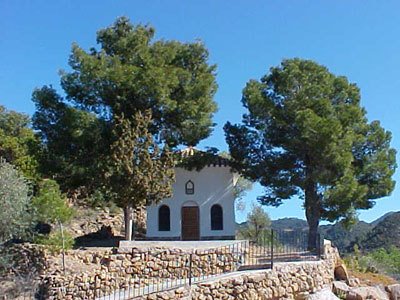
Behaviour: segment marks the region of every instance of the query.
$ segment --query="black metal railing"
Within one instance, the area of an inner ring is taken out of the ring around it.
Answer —
[[[172,259],[169,251],[165,249],[153,250],[144,255],[141,263],[142,269],[125,277],[116,277],[116,274],[127,274],[123,268],[111,274],[105,279],[98,276],[86,283],[86,288],[82,291],[87,299],[109,300],[124,299],[131,299],[149,294],[192,285],[198,282],[232,272],[253,269],[264,269],[273,268],[275,263],[284,262],[318,260],[321,256],[321,243],[319,235],[316,249],[308,249],[308,232],[299,230],[263,230],[254,240],[234,241],[228,245],[212,249],[196,250],[191,253],[175,253]],[[49,299],[49,292],[43,293],[41,288],[37,290],[21,293],[18,299]],[[64,295],[74,293],[63,287],[58,287],[56,292],[53,287],[52,293]],[[2,295],[0,293],[0,300],[5,300],[18,298]]]
[[[190,286],[198,282],[202,281],[238,270],[241,265],[245,263],[245,257],[247,241],[237,241],[225,246],[211,249],[200,250],[196,250],[190,253],[176,255],[175,260],[165,263],[163,255],[170,255],[168,251],[160,249],[157,253],[153,250],[148,254],[153,256],[153,260],[149,260],[144,266],[144,270],[154,263],[154,257],[160,260],[160,265],[164,264],[163,268],[155,268],[147,277],[143,271],[139,276],[131,278],[127,281],[115,279],[111,280],[110,285],[99,284],[95,285],[93,299],[103,300],[129,299],[146,295],[152,293],[160,292],[185,286]]]
[[[274,263],[280,262],[301,261],[319,260],[321,256],[321,240],[319,234],[317,236],[317,247],[314,249],[309,249],[308,244],[308,231],[298,230],[276,230],[271,229],[262,231],[255,239],[247,241],[245,249],[245,259],[240,268],[241,270],[250,269],[273,268]]]

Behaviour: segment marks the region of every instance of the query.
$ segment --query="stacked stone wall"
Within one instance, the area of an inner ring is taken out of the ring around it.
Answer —
[[[68,251],[65,256],[66,268],[65,274],[62,268],[62,255],[54,256],[42,250],[33,254],[35,261],[41,265],[41,289],[47,294],[46,299],[92,299],[96,296],[105,295],[128,288],[150,285],[163,280],[177,280],[189,277],[189,258],[192,257],[192,276],[197,277],[215,275],[229,272],[220,279],[214,279],[160,293],[153,293],[142,298],[145,299],[178,299],[182,298],[203,300],[210,299],[301,299],[302,295],[319,290],[333,281],[335,266],[340,258],[336,249],[326,243],[324,259],[319,261],[284,263],[276,263],[273,270],[266,270],[239,272],[235,272],[243,258],[237,247],[228,247],[190,252],[180,249],[152,248],[134,248],[130,251],[114,249],[100,250],[76,250]],[[25,253],[31,253],[35,247],[28,245],[18,247],[27,264],[31,258]]]
[[[3,263],[0,266],[0,277],[25,276],[32,276],[36,275],[39,276],[44,274],[49,267],[48,261],[46,259],[46,255],[47,251],[45,247],[36,245],[28,244],[16,244],[8,247],[4,247],[0,248],[0,256]]]
[[[43,278],[49,299],[92,299],[94,295],[104,295],[123,289],[142,287],[166,280],[175,283],[189,278],[190,260],[192,277],[206,277],[218,274],[235,271],[240,264],[242,258],[241,253],[235,252],[233,246],[215,249],[188,251],[180,249],[152,248],[134,248],[129,251],[119,249],[104,251],[67,251],[67,270],[65,274],[61,270],[61,255],[53,259],[52,267]],[[81,268],[81,272],[76,271]]]
[[[165,299],[190,299],[197,300],[230,299],[263,300],[290,299],[302,300],[307,299],[309,294],[322,290],[325,286],[330,286],[334,279],[334,270],[340,259],[339,254],[336,248],[332,247],[330,242],[326,241],[324,248],[324,256],[322,260],[318,261],[277,263],[273,270],[265,270],[241,272],[236,272],[226,276],[202,282],[186,288],[186,291],[178,290],[173,290],[156,294],[149,295],[142,298],[148,300]]]

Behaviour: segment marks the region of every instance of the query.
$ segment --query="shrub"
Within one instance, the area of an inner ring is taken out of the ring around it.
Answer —
[[[58,253],[62,250],[63,242],[62,235],[60,231],[59,230],[55,232],[54,232],[49,235],[39,235],[35,238],[34,242],[37,244],[45,245],[51,252]],[[72,249],[75,243],[75,241],[73,237],[69,233],[64,231],[64,249],[67,250]]]
[[[46,179],[39,183],[39,191],[37,196],[33,199],[32,203],[34,208],[36,209],[37,221],[45,223],[54,223],[58,221],[63,223],[68,221],[72,218],[73,214],[73,209],[67,205],[65,196],[61,193],[58,184],[53,180]]]
[[[86,199],[86,204],[93,208],[100,208],[104,210],[108,210],[110,213],[114,214],[119,213],[121,212],[121,208],[117,206],[117,204],[111,200],[113,199],[113,198],[111,194],[107,191],[103,189],[98,189]]]
[[[265,236],[268,236],[267,230],[271,225],[271,221],[268,215],[261,206],[256,206],[254,205],[249,213],[248,212],[246,225],[239,229],[238,236],[243,239],[248,239],[254,241],[256,241]]]
[[[400,249],[393,246],[386,249],[379,249],[367,254],[363,254],[358,250],[358,246],[354,248],[354,253],[344,258],[346,265],[351,269],[358,272],[367,273],[379,273],[388,275],[392,276],[396,278],[400,278]]]
[[[19,239],[26,237],[32,227],[33,221],[30,203],[31,198],[30,195],[30,189],[27,181],[13,166],[0,158],[0,244],[10,239],[15,238]]]

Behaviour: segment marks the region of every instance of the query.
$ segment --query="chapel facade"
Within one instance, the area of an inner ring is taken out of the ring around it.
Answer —
[[[236,228],[234,203],[235,199],[234,190],[239,175],[232,171],[226,159],[215,154],[210,162],[199,170],[189,170],[183,167],[175,167],[175,174],[176,179],[173,185],[173,197],[162,200],[160,203],[146,207],[147,215],[147,226],[146,240],[220,240],[235,239],[235,234]],[[189,148],[182,151],[182,156],[189,159],[197,151],[193,148]]]

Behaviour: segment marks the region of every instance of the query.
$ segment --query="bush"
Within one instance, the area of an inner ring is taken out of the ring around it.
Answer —
[[[32,202],[33,206],[36,210],[37,221],[45,223],[54,223],[58,221],[63,223],[68,221],[72,218],[73,214],[73,209],[67,205],[65,196],[61,193],[58,184],[53,180],[46,179],[39,183],[39,190],[38,195],[34,198]]]
[[[54,253],[58,253],[62,250],[63,242],[62,235],[60,231],[59,230],[49,235],[39,235],[35,238],[34,242],[37,244],[45,245],[50,251]],[[64,249],[67,250],[72,249],[75,243],[75,241],[73,237],[69,233],[64,231]]]
[[[26,237],[32,227],[33,223],[32,213],[30,203],[31,198],[30,195],[30,188],[25,178],[10,164],[0,158],[0,244],[12,238],[20,239]]]
[[[369,254],[368,256],[376,262],[378,266],[378,268],[382,269],[386,274],[394,275],[398,278],[400,275],[400,249],[397,248],[393,246],[386,249],[379,249]]]
[[[247,220],[245,225],[239,229],[238,236],[241,239],[248,239],[252,241],[256,241],[263,237],[268,235],[267,229],[271,226],[271,221],[268,215],[261,206],[256,206],[254,205],[250,211],[247,216]]]
[[[381,248],[374,251],[370,253],[364,255],[359,251],[357,245],[354,249],[354,253],[344,258],[346,265],[351,269],[359,272],[366,273],[379,273],[388,275],[392,276],[396,278],[400,278],[400,249],[393,246],[386,249]]]

